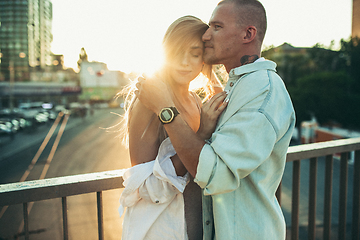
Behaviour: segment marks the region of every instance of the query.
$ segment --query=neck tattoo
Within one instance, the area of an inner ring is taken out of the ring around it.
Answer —
[[[252,63],[258,59],[259,59],[259,56],[255,55],[246,55],[242,57],[241,57],[240,61],[241,65],[243,65],[247,64]]]

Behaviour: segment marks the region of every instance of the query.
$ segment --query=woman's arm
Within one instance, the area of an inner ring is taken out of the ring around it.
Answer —
[[[134,105],[130,113],[129,120],[129,149],[131,164],[132,166],[154,160],[156,158],[160,144],[158,136],[158,122],[156,118],[155,120],[156,115],[145,107],[139,100],[135,100]]]
[[[158,154],[158,150],[160,146],[159,137],[159,127],[160,123],[157,118],[155,114],[144,106],[139,100],[136,100],[130,114],[129,123],[129,148],[131,164],[132,166],[154,160]],[[171,158],[175,169],[178,176],[182,176],[186,174],[187,170],[183,165],[177,154]]]

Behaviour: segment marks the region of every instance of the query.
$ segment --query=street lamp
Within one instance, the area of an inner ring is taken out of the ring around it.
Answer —
[[[14,82],[15,76],[14,61],[10,59],[9,62],[9,71],[10,75],[9,84],[9,107],[12,113],[14,107],[13,98],[14,100],[13,94]],[[23,59],[24,57],[25,59],[26,55],[24,52],[20,52],[19,55],[19,57]]]

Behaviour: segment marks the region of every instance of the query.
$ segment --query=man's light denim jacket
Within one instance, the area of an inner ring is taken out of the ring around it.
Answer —
[[[282,80],[276,73],[276,64],[271,61],[260,59],[258,61],[231,70],[229,74],[229,80],[225,89],[230,89],[228,106],[221,116],[215,131],[201,152],[195,180],[204,191],[203,207],[204,239],[228,240],[243,239],[251,240],[262,239],[274,240],[285,239],[285,222],[281,209],[275,196],[276,190],[281,180],[285,166],[287,150],[290,142],[295,123],[295,113],[290,98]]]

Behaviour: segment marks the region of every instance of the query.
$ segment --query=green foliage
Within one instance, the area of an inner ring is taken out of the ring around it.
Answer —
[[[288,88],[290,94],[292,98],[297,116],[297,122],[298,126],[303,120],[310,120],[313,114],[322,126],[330,122],[336,122],[347,128],[360,129],[360,39],[351,39],[347,40],[341,40],[341,48],[337,51],[332,50],[334,43],[327,49],[318,44],[311,48],[296,48],[286,43],[278,48],[268,49],[261,55],[276,62],[278,66],[277,69],[279,74],[283,79]]]
[[[353,84],[353,80],[348,75],[343,72],[332,73],[330,72],[321,72],[297,79],[297,86],[289,88],[289,91],[292,98],[299,122],[305,120],[309,120],[312,114],[316,117],[320,124],[324,125],[331,121],[340,123],[343,125],[353,125],[354,115],[351,107],[354,100],[356,100],[350,92],[351,87]]]
[[[347,70],[349,74],[355,81],[355,87],[357,92],[360,92],[360,38],[355,38],[351,39],[351,38],[347,41],[346,41],[342,39],[341,42],[341,48],[339,52],[344,59],[346,59]]]

